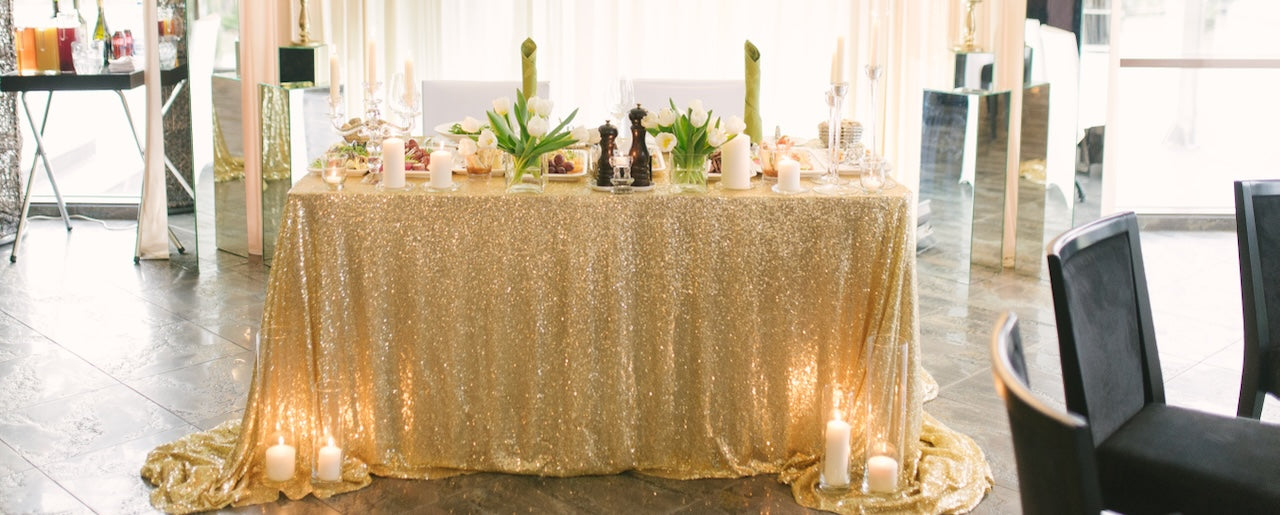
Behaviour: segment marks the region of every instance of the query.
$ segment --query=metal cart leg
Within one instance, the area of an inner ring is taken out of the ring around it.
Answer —
[[[43,142],[42,136],[47,123],[53,92],[49,91],[41,123],[38,128],[26,99],[28,91],[20,93],[20,100],[33,133],[33,137],[36,143],[36,152],[28,175],[27,182],[23,198],[23,205],[10,257],[10,263],[15,262],[23,231],[28,219],[28,213],[31,200],[31,193],[37,166],[42,163],[52,188],[60,214],[68,231],[72,229],[68,212],[56,183]]]

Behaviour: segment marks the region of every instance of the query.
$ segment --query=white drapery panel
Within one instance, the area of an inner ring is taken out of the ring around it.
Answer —
[[[837,36],[846,36],[845,79],[851,82],[845,115],[866,124],[871,115],[863,66],[868,56],[873,8],[884,12],[887,67],[879,89],[881,107],[878,125],[883,151],[894,162],[897,179],[914,187],[918,179],[922,90],[949,86],[951,78],[951,47],[958,35],[960,9],[957,2],[938,0],[719,0],[692,2],[676,0],[622,0],[607,2],[584,0],[322,0],[321,22],[313,20],[341,56],[347,88],[358,87],[365,65],[365,42],[371,38],[378,44],[378,67],[384,81],[411,57],[421,80],[520,80],[519,43],[530,36],[538,43],[538,80],[552,83],[555,117],[566,116],[572,108],[581,108],[576,124],[596,126],[608,117],[607,97],[621,75],[637,79],[743,80],[744,74],[743,42],[749,39],[761,50],[761,110],[767,135],[778,125],[786,133],[811,138],[826,115],[824,93],[830,81],[831,57]],[[999,11],[1001,0],[988,0],[978,22],[980,39],[990,49],[993,37],[991,12]],[[359,112],[359,95],[347,95],[348,112]]]
[[[158,52],[145,52],[146,59],[144,76],[146,100],[146,114],[145,137],[147,142],[144,153],[145,162],[142,195],[140,202],[136,246],[136,257],[143,259],[169,259],[167,209],[167,197],[165,185],[164,143],[162,122],[160,70]],[[154,27],[158,18],[156,4],[148,2],[143,7],[144,27]],[[157,48],[158,33],[148,30],[143,32],[144,48]]]

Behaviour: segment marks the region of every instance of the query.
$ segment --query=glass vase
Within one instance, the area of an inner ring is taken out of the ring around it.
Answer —
[[[822,456],[818,487],[823,492],[843,492],[851,488],[853,471],[851,467],[854,443],[851,417],[856,414],[853,394],[834,384],[824,388],[820,405],[823,434]]]
[[[529,193],[538,194],[544,191],[547,180],[537,155],[523,160],[515,156],[508,155],[508,161],[505,173],[507,188],[507,193]]]
[[[868,338],[864,346],[862,356],[868,373],[863,391],[862,418],[865,429],[862,492],[874,495],[891,496],[901,491],[906,432],[906,415],[908,399],[908,349],[906,341],[892,335],[873,335]]]
[[[705,193],[707,189],[707,182],[710,152],[691,152],[673,151],[671,160],[667,165],[670,169],[670,183],[672,191],[676,193]]]

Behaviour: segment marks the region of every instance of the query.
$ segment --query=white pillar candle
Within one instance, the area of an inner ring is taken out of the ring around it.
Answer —
[[[739,134],[721,146],[722,158],[722,183],[726,189],[743,190],[750,188],[750,171],[751,167],[750,148],[750,138]]]
[[[796,161],[789,158],[784,158],[778,162],[777,167],[779,189],[790,192],[800,191],[800,164]]]
[[[848,463],[851,451],[850,444],[851,425],[840,419],[838,411],[836,417],[827,423],[825,436],[826,440],[825,455],[823,463],[823,480],[827,485],[840,487],[849,485],[850,479]]]
[[[832,59],[831,72],[831,83],[835,84],[843,82],[843,60],[844,36],[838,38]]]
[[[269,480],[279,482],[287,481],[293,478],[295,469],[296,455],[296,451],[294,447],[287,445],[283,442],[283,437],[279,437],[278,444],[270,447],[266,450],[266,475]]]
[[[412,107],[416,92],[415,87],[413,63],[411,59],[406,59],[404,65],[404,104]]]
[[[330,85],[329,89],[330,97],[330,103],[336,105],[340,100],[340,94],[339,90],[341,82],[339,58],[336,53],[330,57]]]
[[[898,468],[898,462],[892,457],[882,456],[873,456],[867,460],[867,486],[869,491],[875,493],[889,493],[895,491],[897,486]]]
[[[451,153],[443,150],[437,150],[431,153],[429,166],[430,176],[430,187],[440,189],[452,187],[452,170],[453,166]]]
[[[388,188],[405,188],[405,165],[404,142],[398,138],[392,137],[383,141],[382,148],[383,184]]]
[[[376,64],[377,59],[376,50],[376,44],[373,40],[369,40],[367,44],[367,71],[366,82],[372,84],[377,81]]]
[[[341,477],[342,450],[336,446],[332,437],[329,437],[327,444],[318,451],[317,462],[317,478],[323,481],[339,481]]]

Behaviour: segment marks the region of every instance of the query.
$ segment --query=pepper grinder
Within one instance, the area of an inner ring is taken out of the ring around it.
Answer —
[[[612,177],[611,173],[613,169],[611,162],[611,158],[617,149],[616,139],[618,135],[618,130],[608,120],[598,128],[601,137],[600,146],[600,156],[596,167],[597,173],[596,181],[598,186],[607,188],[612,186]]]
[[[631,175],[634,179],[633,187],[640,188],[648,187],[652,185],[651,157],[646,144],[647,132],[642,124],[642,120],[648,112],[639,104],[628,113],[631,121],[631,137],[632,141],[629,156],[631,160]]]

